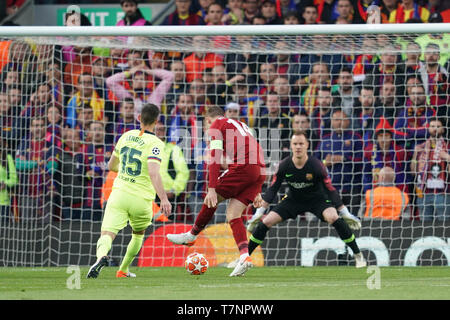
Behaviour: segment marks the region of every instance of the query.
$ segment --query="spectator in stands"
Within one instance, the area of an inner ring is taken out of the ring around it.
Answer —
[[[99,96],[99,94],[94,90],[93,77],[90,73],[82,73],[78,79],[77,90],[73,96],[69,100],[67,104],[66,109],[64,113],[66,117],[65,120],[65,126],[73,128],[75,127],[78,116],[78,112],[81,111],[81,105],[84,104],[84,107],[88,106],[92,108],[93,112],[94,120],[100,121],[104,119],[105,105],[105,100]]]
[[[362,138],[364,148],[371,142],[376,128],[380,120],[381,115],[383,110],[375,107],[375,103],[374,88],[365,86],[361,90],[360,95],[358,99],[361,106],[355,110],[351,117],[353,120],[352,126],[354,131],[359,133]]]
[[[437,117],[446,117],[450,116],[450,112],[447,112],[448,107],[447,106],[450,102],[449,96],[450,92],[450,88],[448,72],[443,66],[439,64],[440,56],[440,49],[438,45],[430,42],[425,48],[425,64],[417,71],[420,73],[422,82],[424,86],[426,96],[429,97],[431,106],[437,109]],[[446,122],[443,126],[447,126]]]
[[[291,11],[283,15],[283,24],[288,25],[296,25],[300,24],[300,20],[299,15],[297,11]]]
[[[426,1],[423,1],[423,6],[427,8],[430,12],[431,15],[435,13],[441,13],[447,9],[449,9],[450,8],[450,4],[446,1],[438,0],[430,0]],[[443,22],[445,21],[440,21]]]
[[[95,56],[94,56],[92,47],[85,47],[75,46],[73,49],[74,56],[71,60],[67,60],[65,65],[63,75],[63,79],[64,85],[68,86],[68,94],[73,94],[76,90],[79,83],[79,76],[83,74],[92,74],[92,61]]]
[[[391,12],[397,9],[397,4],[398,0],[382,0],[381,4],[380,2],[381,18],[381,23],[389,23],[389,19]]]
[[[17,119],[19,119],[21,110],[21,106],[9,98],[9,92],[4,92],[0,91],[0,127],[1,125],[0,134],[0,139],[2,139],[2,147],[5,147],[5,152],[12,153],[14,152],[18,141],[13,134],[13,131],[16,130],[13,126],[18,123]]]
[[[257,86],[255,88],[253,92],[254,94],[258,95],[265,100],[266,94],[271,91],[273,91],[273,83],[277,76],[276,69],[276,65],[272,63],[267,62],[265,63],[261,63],[259,69]]]
[[[121,0],[120,3],[121,7],[125,14],[123,18],[117,22],[116,26],[144,26],[153,25],[145,19],[142,13],[138,7],[138,0]]]
[[[52,95],[54,101],[60,105],[64,105],[65,91],[62,75],[61,69],[61,65],[58,63],[50,63],[47,68],[46,73],[46,78],[51,88]]]
[[[145,64],[143,51],[132,49],[133,50],[129,50],[126,56],[127,66],[124,68],[129,70],[135,67],[142,67],[143,64]],[[123,70],[126,71],[128,70]]]
[[[190,0],[175,0],[175,6],[176,8],[174,12],[167,16],[162,25],[204,25],[205,23],[202,17],[196,13],[191,11],[191,7],[192,1]]]
[[[288,43],[284,40],[280,40],[275,43],[275,50],[279,50],[281,52],[276,54],[269,56],[269,62],[274,63],[276,67],[276,72],[279,76],[283,76],[287,77],[292,83],[294,78],[291,78],[293,74],[298,71],[299,67],[298,62],[298,55],[294,54],[283,53],[283,51],[289,51],[289,47]]]
[[[192,96],[186,93],[179,96],[176,108],[173,111],[169,119],[168,136],[168,141],[177,144],[182,148],[187,160],[192,158],[194,148],[201,139],[203,137],[198,137],[198,128],[201,124],[201,118],[199,118],[195,112],[194,105],[194,100]]]
[[[337,4],[337,0],[325,0],[318,2],[317,8],[318,12],[318,17],[319,23],[324,24],[333,24],[333,21],[338,17],[337,12],[335,12]]]
[[[83,146],[83,158],[85,181],[84,199],[82,216],[82,220],[100,221],[102,216],[101,194],[108,161],[111,155],[112,150],[112,146],[105,146],[105,126],[103,122],[99,121],[92,121],[88,124],[89,132],[89,142]]]
[[[295,11],[297,11],[297,2],[298,2],[300,1],[291,0],[274,0],[274,2],[276,6],[276,10],[277,16],[280,21],[279,25],[280,24],[284,24],[282,22],[283,17],[284,17],[289,13]],[[301,1],[300,2],[304,2],[305,1]]]
[[[343,19],[348,23],[354,23],[355,20],[356,22],[353,5],[350,0],[338,0],[336,6],[336,10],[338,15],[334,21],[333,23],[336,23],[337,18]]]
[[[276,8],[275,0],[263,0],[260,7],[261,14],[265,19],[265,24],[270,25],[275,25],[282,24],[282,22],[280,18],[277,13],[277,6]]]
[[[425,140],[427,133],[427,125],[432,117],[436,115],[436,111],[427,104],[424,87],[422,85],[418,85],[411,88],[409,97],[412,104],[411,106],[405,106],[398,116],[394,125],[395,129],[404,133],[406,141],[405,144],[405,148],[408,152],[412,152],[416,144],[420,144]]]
[[[9,46],[8,55],[7,59],[8,63],[4,65],[1,74],[1,79],[6,85],[15,84],[20,84],[22,90],[22,94],[28,99],[34,90],[36,85],[38,72],[37,67],[38,65],[36,56],[33,53],[30,44],[22,40],[12,40]],[[14,82],[7,79],[6,74],[12,71],[11,75]]]
[[[437,219],[441,220],[446,219],[450,219],[449,171],[448,164],[450,160],[450,146],[448,142],[444,137],[444,133],[445,129],[441,121],[437,118],[430,119],[428,128],[429,138],[424,142],[415,147],[411,163],[411,171],[417,176],[417,184],[416,188],[418,195],[418,201],[420,218],[425,221],[430,220]]]
[[[182,214],[184,215],[186,210],[185,201],[186,194],[185,193],[190,174],[182,149],[175,144],[168,142],[167,141],[166,129],[163,123],[158,122],[155,127],[155,135],[164,142],[165,147],[162,153],[162,158],[160,166],[160,172],[164,188],[165,191],[169,200],[175,209],[175,214]],[[158,198],[156,202],[160,202]]]
[[[392,127],[398,113],[399,113],[400,107],[397,97],[395,95],[395,85],[391,82],[385,82],[382,86],[378,97],[375,103],[376,113],[381,115],[389,122]]]
[[[247,83],[252,86],[255,82],[254,77],[257,72],[257,68],[259,65],[261,55],[251,53],[253,48],[254,42],[252,36],[236,36],[235,39],[237,43],[245,52],[239,53],[228,53],[225,55],[224,62],[226,69],[227,73],[231,75],[244,74],[247,78]]]
[[[252,19],[257,15],[259,11],[258,4],[258,0],[243,0],[243,4],[244,14],[243,24],[253,24]]]
[[[46,110],[49,106],[54,104],[50,90],[50,86],[46,83],[42,83],[37,86],[36,91],[32,94],[29,101],[26,105],[21,111],[19,117],[16,118],[13,124],[11,135],[12,139],[18,141],[24,137],[25,137],[28,132],[30,124],[30,119],[33,117],[46,117]]]
[[[309,4],[305,6],[303,11],[302,13],[303,23],[307,25],[313,24],[317,24],[318,16],[318,11],[317,7],[313,4]]]
[[[373,188],[379,183],[379,173],[382,168],[389,167],[393,169],[395,173],[395,185],[403,191],[408,192],[408,186],[411,181],[411,177],[407,172],[408,162],[407,155],[404,149],[397,144],[394,139],[396,134],[392,126],[382,117],[375,130],[373,140],[369,141],[364,149],[363,192]]]
[[[207,20],[208,10],[209,6],[215,2],[214,0],[198,0],[197,3],[198,1],[199,10],[197,11],[197,15],[199,15],[207,24]],[[192,10],[192,6],[191,4],[191,8]]]
[[[348,207],[351,212],[357,212],[360,201],[360,195],[361,189],[363,149],[360,135],[349,129],[350,125],[350,120],[343,111],[339,109],[335,109],[332,114],[331,125],[332,131],[329,135],[325,135],[320,142],[315,153],[316,157],[322,160],[324,164],[327,168],[331,178],[332,184],[340,193],[344,203]]]
[[[404,52],[405,60],[404,58],[405,70],[406,74],[408,75],[417,73],[423,65],[423,63],[420,59],[420,54],[421,52],[420,47],[417,43],[413,42],[411,42],[406,46],[405,54]]]
[[[210,48],[211,44],[210,40],[205,36],[194,36],[192,40],[193,41],[193,45],[196,50],[190,55],[183,59],[183,63],[185,64],[186,76],[186,80],[188,83],[195,79],[202,77],[202,73],[205,68],[211,68],[218,64],[223,64],[223,57],[216,54],[212,52],[208,52],[206,48]]]
[[[311,128],[316,134],[319,139],[331,133],[331,120],[333,100],[330,87],[326,86],[320,86],[317,92],[317,105],[314,109],[310,117]]]
[[[411,89],[418,85],[423,86],[423,84],[421,78],[419,74],[415,74],[413,75],[409,75],[406,81],[406,98],[404,104],[406,106],[411,106],[412,104],[410,97],[411,95]]]
[[[110,65],[112,69],[112,74],[113,74],[125,71],[125,70],[128,66],[126,57],[128,52],[128,49],[120,48],[111,48],[110,51],[110,58],[111,62]]]
[[[62,219],[80,219],[82,215],[82,208],[84,199],[85,179],[83,169],[84,169],[82,147],[82,140],[80,140],[80,133],[78,129],[66,128],[63,135],[63,146],[64,150],[61,157],[62,187],[61,193],[62,197]]]
[[[78,109],[76,123],[74,127],[78,130],[80,140],[84,143],[89,141],[89,137],[88,133],[89,131],[88,124],[94,120],[94,112],[91,106],[82,102]]]
[[[391,167],[385,166],[379,172],[379,180],[376,187],[365,192],[365,205],[364,216],[367,218],[377,218],[389,220],[400,220],[407,209],[409,202],[409,198],[407,194],[396,186],[395,179],[395,172]]]
[[[94,83],[94,88],[97,92],[99,96],[105,100],[105,101],[109,99],[109,92],[108,88],[106,84],[106,79],[112,74],[112,70],[109,64],[109,60],[105,57],[98,57],[93,57],[92,64],[92,72]]]
[[[247,79],[242,76],[232,85],[230,96],[230,100],[236,102],[240,105],[240,119],[245,123],[251,128],[255,127],[258,117],[268,112],[264,106],[264,102],[262,98],[258,95],[249,93],[249,84],[247,83]]]
[[[205,23],[208,25],[223,25],[222,19],[224,14],[224,10],[221,4],[217,2],[211,2],[206,9],[206,14]]]
[[[122,102],[120,108],[120,114],[117,121],[115,122],[114,137],[115,135],[114,141],[107,141],[107,144],[116,144],[121,135],[130,130],[139,129],[139,125],[135,117],[135,111],[134,100],[131,98],[125,98]]]
[[[207,9],[206,24],[210,26],[220,26],[225,24],[222,20],[224,15],[224,9],[222,5],[218,2],[214,2],[209,5]],[[219,48],[223,49],[225,48],[229,48],[231,43],[231,36],[227,35],[219,35],[211,37],[211,43],[213,48]]]
[[[47,154],[45,137],[46,131],[45,117],[32,117],[30,123],[29,134],[20,143],[16,155],[15,162],[16,168],[19,174],[20,183],[19,198],[20,216],[23,221],[35,221],[46,222],[50,221],[50,208],[47,206],[50,205],[49,199],[46,197],[50,181],[50,177],[48,173],[47,162]]]
[[[243,24],[244,20],[243,0],[227,0],[227,5],[224,11],[224,14],[222,18],[222,22],[227,25],[238,25]]]
[[[169,115],[175,106],[177,99],[179,94],[186,92],[187,88],[186,83],[186,76],[184,63],[181,61],[173,61],[170,66],[170,71],[174,74],[174,79],[170,88],[168,92],[165,97],[165,103],[166,111],[160,116]]]
[[[368,19],[369,14],[368,9],[370,5],[375,1],[372,0],[356,0],[351,3],[351,9],[350,13],[351,15],[353,10],[353,18],[351,22],[349,23],[365,24],[368,20],[370,23],[370,19]],[[347,8],[343,9],[341,7],[341,10],[347,10]],[[339,9],[339,5],[338,3],[338,7]],[[379,2],[378,5],[380,5]],[[387,22],[387,17],[386,20]]]
[[[267,154],[271,159],[272,163],[277,162],[289,154],[289,143],[290,123],[290,119],[289,115],[283,114],[281,113],[280,98],[275,92],[268,92],[266,96],[266,104],[267,114],[263,115],[259,117],[255,128],[257,131],[259,139],[268,138]],[[277,153],[280,149],[282,153]]]
[[[350,67],[344,66],[340,71],[335,85],[332,87],[333,103],[334,105],[339,106],[350,118],[354,112],[354,108],[357,104],[357,100],[359,96],[359,90],[358,86],[354,85],[352,70]]]
[[[190,170],[190,176],[187,188],[187,192],[189,195],[187,202],[191,213],[194,213],[194,221],[203,204],[204,199],[206,195],[207,187],[207,173],[208,159],[209,155],[207,145],[205,139],[199,139],[197,147],[193,156],[193,160],[189,166]],[[208,127],[206,120],[203,120],[203,124],[202,128],[204,137],[207,133]]]
[[[291,116],[298,113],[300,111],[298,98],[291,94],[291,86],[287,76],[278,76],[273,83],[273,91],[279,95],[281,108],[281,113]]]
[[[131,68],[127,71],[112,75],[112,76],[106,79],[106,83],[109,88],[117,99],[122,100],[125,98],[133,98],[135,106],[135,115],[136,119],[144,103],[152,103],[159,107],[160,107],[166,94],[169,90],[172,84],[174,76],[172,72],[164,69],[149,69],[147,65],[143,64]],[[147,87],[147,76],[152,76],[150,77],[161,79],[158,85],[152,90]],[[122,83],[131,79],[131,85],[129,90]]]
[[[310,149],[309,151],[313,152],[316,148],[319,142],[319,137],[316,131],[311,128],[311,122],[309,118],[306,114],[302,113],[298,113],[300,114],[295,114],[291,119],[291,134],[296,131],[298,130],[304,132],[307,136],[310,143]]]
[[[424,23],[428,21],[430,13],[427,9],[419,5],[416,0],[401,0],[396,9],[391,12],[389,18],[389,23],[405,23],[408,19],[413,18],[417,18],[421,19]]]
[[[306,37],[302,38],[302,42],[308,43],[308,46],[311,46],[311,50],[315,51],[318,53],[303,54],[300,56],[299,65],[300,70],[295,74],[299,74],[299,80],[296,79],[298,85],[301,86],[306,83],[306,78],[312,73],[312,69],[316,63],[321,63],[326,65],[329,70],[328,77],[333,76],[337,76],[344,65],[352,66],[350,65],[352,64],[345,60],[344,56],[339,53],[319,53],[323,52],[325,47],[328,47],[330,42],[326,35],[318,35],[320,34],[310,37]]]
[[[208,106],[211,105],[211,101],[208,99],[207,92],[206,84],[204,82],[201,78],[197,78],[192,81],[189,85],[188,90],[188,94],[193,98],[194,106],[194,113],[201,118],[204,114]]]
[[[301,103],[307,115],[311,115],[317,105],[317,93],[318,89],[322,86],[331,86],[331,79],[328,64],[321,62],[314,62],[310,76],[304,79],[306,85],[301,96]],[[298,84],[302,84],[302,81],[299,81]]]
[[[14,159],[12,155],[8,151],[9,148],[6,141],[0,136],[0,219],[3,220],[9,219],[11,215],[11,198],[9,188],[12,188],[16,186],[18,182],[18,178]]]
[[[63,121],[62,120],[62,112],[61,108],[55,105],[50,105],[47,109],[46,113],[47,121],[46,138],[45,136],[47,152],[50,156],[51,154],[51,159],[55,161],[51,164],[53,165],[53,171],[57,170],[59,166],[59,160],[61,157],[61,152],[63,147],[62,138]],[[51,161],[49,158],[47,161]]]
[[[396,48],[392,45],[388,45],[383,48],[380,57],[380,61],[376,64],[371,72],[366,72],[366,77],[363,83],[363,85],[375,87],[375,96],[379,96],[379,91],[384,82],[390,82],[394,83],[396,90],[396,95],[402,104],[404,101],[404,93],[406,80],[404,66],[405,65],[399,64],[399,59],[396,53]]]
[[[260,14],[258,14],[252,18],[251,23],[253,25],[265,25],[266,23],[266,18]]]

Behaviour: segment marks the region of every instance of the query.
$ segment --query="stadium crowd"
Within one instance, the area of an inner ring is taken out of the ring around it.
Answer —
[[[2,39],[0,43],[0,117],[1,127],[0,150],[0,205],[2,217],[14,221],[38,218],[46,223],[51,219],[83,219],[99,221],[114,178],[106,166],[116,141],[125,132],[139,127],[136,116],[143,104],[152,103],[161,108],[162,115],[155,132],[166,144],[165,157],[161,165],[165,189],[175,205],[174,220],[191,222],[205,194],[206,168],[203,116],[207,106],[218,105],[224,108],[228,118],[244,121],[255,134],[266,151],[267,162],[274,171],[278,162],[289,154],[289,138],[292,130],[300,129],[309,133],[311,153],[322,160],[329,172],[333,183],[352,212],[371,218],[428,220],[450,218],[449,171],[449,110],[450,34],[420,36],[413,40],[400,37],[364,36],[361,41],[381,48],[378,54],[319,54],[305,53],[289,54],[217,53],[200,51],[190,52],[163,52],[116,48],[109,49],[81,46],[54,46],[19,40]],[[312,0],[308,1],[234,0],[215,2],[211,0],[175,0],[175,10],[162,24],[176,25],[366,23],[367,9],[373,0]],[[381,23],[407,23],[450,22],[450,9],[447,1],[381,0]],[[370,206],[386,193],[372,192],[378,187],[391,187],[401,191],[394,200],[410,203],[408,215],[375,212]],[[150,25],[142,16],[135,0],[125,0],[120,3],[127,15],[117,25]],[[251,43],[252,38],[214,37],[195,36],[192,42],[229,44],[240,41],[243,47]],[[314,45],[324,40],[320,35],[304,39]],[[393,170],[394,179],[385,178],[388,166]],[[286,43],[281,39],[274,47],[281,50]],[[81,18],[81,25],[89,25],[89,20]]]

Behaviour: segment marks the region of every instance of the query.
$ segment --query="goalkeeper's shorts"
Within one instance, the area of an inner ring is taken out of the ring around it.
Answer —
[[[153,215],[152,208],[152,201],[140,198],[120,190],[113,190],[110,195],[107,202],[104,216],[101,228],[102,231],[109,231],[116,234],[126,226],[128,221],[133,231],[141,231],[147,228],[151,224]]]
[[[323,216],[323,212],[328,208],[333,206],[330,200],[322,198],[313,199],[306,201],[301,202],[297,200],[288,197],[284,197],[274,208],[270,210],[276,212],[283,220],[292,219],[296,219],[298,215],[306,214],[304,213],[309,212],[313,214],[320,220],[326,222]]]

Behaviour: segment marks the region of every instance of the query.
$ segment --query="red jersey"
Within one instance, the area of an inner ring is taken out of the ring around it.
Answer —
[[[243,167],[249,165],[255,165],[261,167],[265,167],[264,156],[263,151],[256,139],[253,135],[251,131],[245,123],[235,120],[222,117],[218,117],[212,124],[208,131],[210,139],[210,145],[211,155],[209,167],[209,187],[214,188],[218,178],[222,161],[222,156],[226,156],[226,162],[229,168]]]

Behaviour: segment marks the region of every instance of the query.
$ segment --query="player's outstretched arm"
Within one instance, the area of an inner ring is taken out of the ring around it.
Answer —
[[[108,163],[108,170],[115,172],[118,172],[119,164],[119,158],[118,158],[113,154],[112,154],[110,159]]]
[[[152,162],[148,162],[148,172],[152,183],[158,196],[161,201],[160,207],[162,212],[167,215],[171,215],[172,208],[171,204],[168,200],[168,198],[163,186],[162,179],[159,172],[160,172],[160,166],[158,163]]]

